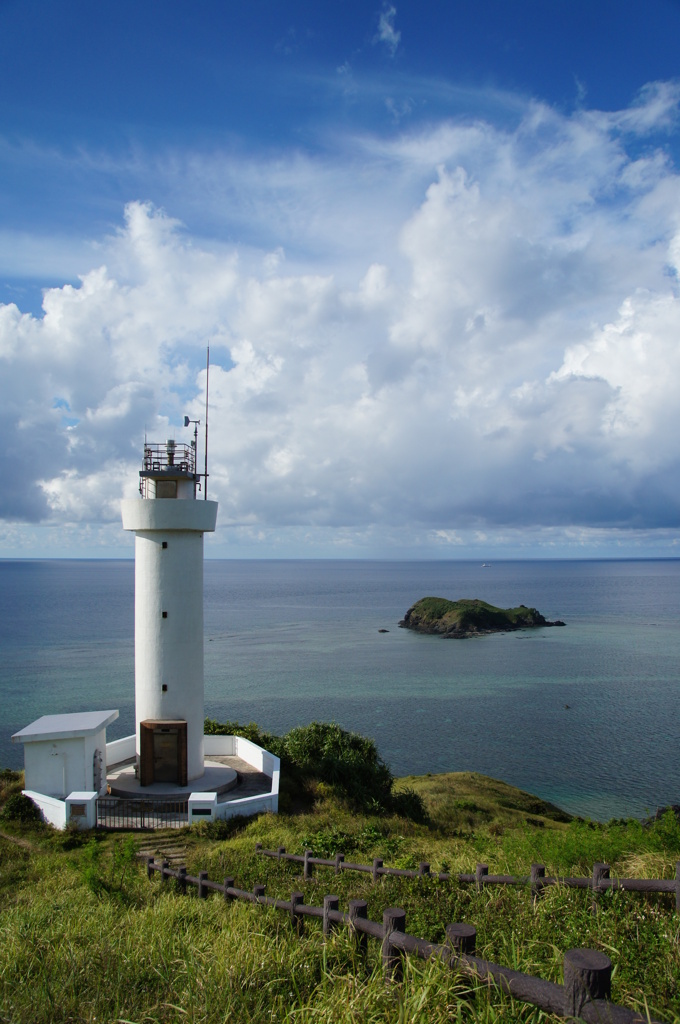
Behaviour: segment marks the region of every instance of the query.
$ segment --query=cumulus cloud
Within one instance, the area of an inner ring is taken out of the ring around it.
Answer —
[[[134,493],[144,430],[156,441],[180,432],[181,417],[203,418],[204,345],[211,344],[211,495],[221,501],[221,521],[252,543],[294,535],[302,546],[324,534],[337,546],[372,551],[380,538],[393,538],[395,551],[408,535],[441,551],[526,531],[550,546],[558,529],[577,546],[602,531],[674,531],[680,524],[680,480],[677,450],[680,416],[674,385],[680,374],[680,179],[664,152],[626,144],[672,118],[671,89],[649,87],[631,110],[607,115],[585,110],[566,116],[534,102],[513,130],[482,122],[440,124],[390,141],[361,138],[340,166],[308,163],[296,194],[292,168],[276,167],[298,206],[313,180],[315,243],[326,250],[322,268],[287,255],[273,215],[271,237],[263,248],[207,245],[150,203],[131,202],[119,231],[100,242],[101,264],[83,273],[79,284],[46,290],[42,319],[22,313],[15,305],[0,306],[0,348],[3,436],[1,517],[26,522],[115,523],[121,495]],[[263,167],[250,201],[264,223],[271,183]],[[388,169],[390,202],[374,202],[377,179]]]

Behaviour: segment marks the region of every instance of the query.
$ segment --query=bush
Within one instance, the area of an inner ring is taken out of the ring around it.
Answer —
[[[408,818],[412,821],[423,824],[428,822],[428,816],[423,801],[420,795],[411,788],[407,788],[397,793],[392,794],[390,800],[390,810],[394,813],[402,817]]]
[[[308,725],[291,730],[284,738],[286,760],[293,764],[307,776],[330,785],[337,794],[359,808],[369,810],[387,809],[391,797],[392,777],[391,772],[378,753],[375,743],[369,739],[343,729],[335,723],[312,722]]]
[[[23,824],[30,824],[37,823],[42,821],[42,816],[40,810],[32,800],[21,793],[15,793],[8,797],[0,816],[3,821],[12,822]]]
[[[315,784],[328,789],[355,809],[376,813],[389,812],[424,821],[426,816],[422,799],[412,791],[392,795],[393,776],[380,756],[373,740],[345,730],[335,723],[314,722],[293,729],[281,738],[261,731],[255,722],[244,725],[231,721],[222,724],[208,718],[205,723],[205,734],[244,736],[280,758],[282,770],[282,795],[289,804],[312,802]]]

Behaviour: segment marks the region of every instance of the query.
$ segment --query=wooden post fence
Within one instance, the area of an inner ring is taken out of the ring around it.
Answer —
[[[372,922],[367,915],[367,903],[363,900],[350,900],[348,915],[340,912],[338,896],[325,895],[322,908],[305,904],[302,892],[293,892],[289,901],[266,897],[264,884],[256,884],[251,893],[236,888],[231,877],[225,878],[223,884],[210,881],[207,872],[201,870],[197,877],[188,875],[186,867],[171,870],[165,861],[157,863],[150,857],[147,861],[147,873],[150,879],[158,871],[163,879],[176,877],[182,892],[186,893],[188,885],[196,887],[200,898],[206,898],[210,890],[221,892],[225,899],[242,899],[288,912],[296,936],[304,934],[304,916],[321,918],[324,938],[329,939],[335,927],[342,925],[349,927],[357,942],[358,951],[364,954],[369,935],[381,942],[381,957],[386,984],[395,985],[403,979],[403,953],[410,953],[424,959],[438,957],[452,969],[494,986],[516,999],[533,1004],[546,1012],[568,1017],[578,1017],[591,1024],[662,1024],[644,1014],[610,1003],[612,963],[606,955],[597,950],[573,949],[564,954],[564,984],[560,985],[481,959],[475,955],[476,929],[471,925],[459,922],[446,926],[446,942],[440,945],[405,933],[406,915],[404,909],[392,907],[384,911],[382,922]],[[475,877],[481,885],[487,884],[486,865],[479,865]],[[607,878],[600,869],[597,876],[603,883]]]
[[[479,891],[489,885],[530,885],[534,898],[539,898],[546,888],[554,885],[591,890],[593,894],[593,908],[597,907],[598,897],[610,890],[666,893],[675,895],[676,910],[680,913],[680,861],[676,862],[675,878],[666,879],[610,878],[610,865],[599,863],[594,864],[592,877],[547,876],[545,866],[533,863],[528,877],[489,874],[488,865],[478,863],[474,873],[432,872],[428,863],[422,862],[417,869],[401,869],[385,867],[382,859],[374,858],[371,866],[347,862],[343,853],[336,853],[332,859],[316,857],[308,849],[303,855],[287,854],[282,846],[275,851],[264,850],[261,843],[256,843],[255,849],[258,854],[303,865],[303,875],[307,880],[316,867],[331,867],[338,874],[343,871],[358,871],[371,874],[374,882],[378,882],[381,876],[395,876],[413,878],[428,876],[436,881],[456,881],[463,884],[474,884]]]

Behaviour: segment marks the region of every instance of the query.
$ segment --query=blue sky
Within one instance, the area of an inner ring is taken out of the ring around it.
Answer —
[[[220,556],[426,557],[675,556],[680,536],[678,450],[680,195],[678,130],[680,2],[542,2],[409,3],[47,2],[0,0],[0,420],[6,444],[0,458],[0,557],[118,555],[131,551],[119,525],[118,501],[135,490],[142,437],[179,437],[184,412],[201,417],[205,346],[211,345],[211,490],[221,503],[220,527],[208,550]]]

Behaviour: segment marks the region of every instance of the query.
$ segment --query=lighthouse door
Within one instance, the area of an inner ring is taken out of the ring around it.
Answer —
[[[166,783],[183,786],[187,784],[187,723],[183,721],[147,721],[140,723],[140,782],[142,786],[158,783]]]
[[[177,783],[179,779],[179,769],[178,728],[166,726],[159,726],[154,731],[154,781],[161,783]]]

